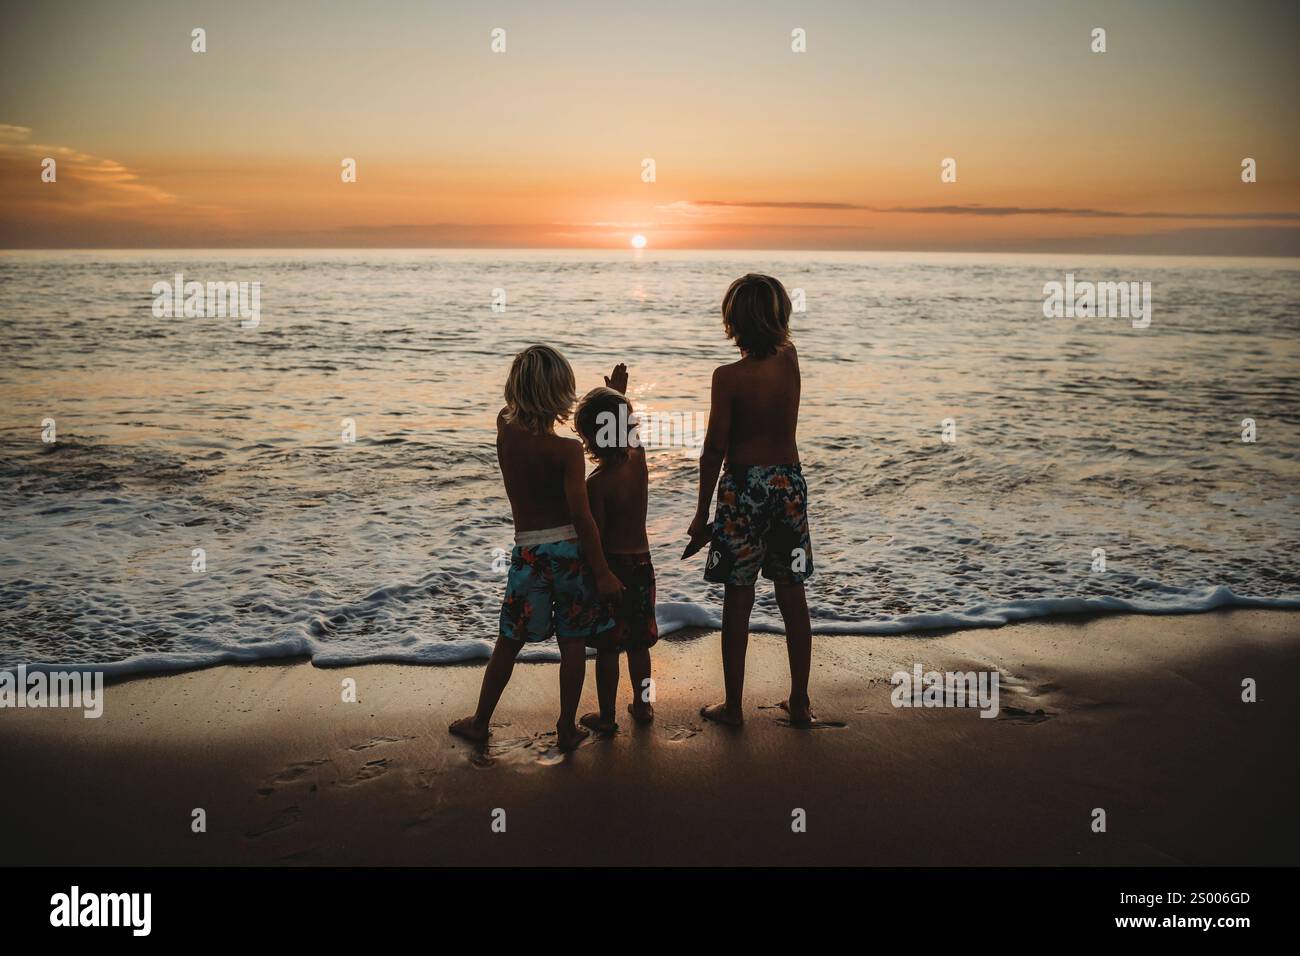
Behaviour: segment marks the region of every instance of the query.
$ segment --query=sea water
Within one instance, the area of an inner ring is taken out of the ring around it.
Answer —
[[[0,665],[104,665],[109,672],[181,668],[219,661],[308,655],[320,665],[379,660],[441,662],[485,656],[494,640],[513,525],[495,461],[494,424],[513,353],[535,341],[557,346],[575,366],[580,394],[625,361],[637,412],[692,423],[707,417],[711,370],[737,356],[722,330],[718,305],[730,280],[750,270],[774,273],[796,296],[792,326],[804,376],[798,444],[808,482],[815,574],[808,593],[816,632],[889,633],[1095,611],[1183,612],[1235,605],[1300,607],[1300,513],[1296,499],[1300,429],[1300,265],[1295,261],[854,252],[269,251],[0,253],[0,469]],[[686,427],[650,448],[649,534],[657,570],[660,631],[718,623],[721,592],[701,579],[703,555],[678,561],[695,503],[698,449]],[[1148,325],[1085,307],[1066,318],[1044,315],[1045,285],[1078,281],[1150,283]],[[259,319],[155,309],[156,284],[183,281],[257,284]],[[760,581],[755,626],[780,627],[770,588]]]

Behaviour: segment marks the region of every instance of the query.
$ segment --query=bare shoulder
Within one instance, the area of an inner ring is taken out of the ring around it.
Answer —
[[[639,444],[628,448],[628,454],[627,458],[610,471],[613,483],[625,483],[633,485],[644,484],[648,478],[648,458],[645,448]]]
[[[799,379],[801,375],[799,361],[797,351],[793,343],[788,343],[779,353],[783,358],[789,371],[788,372],[793,378]]]
[[[586,482],[589,493],[603,493],[610,484],[610,473],[602,466],[599,466],[587,477]]]
[[[730,385],[739,369],[740,361],[716,367],[713,373],[712,382],[715,387],[726,387]]]
[[[550,445],[555,449],[557,456],[567,463],[575,459],[581,464],[585,462],[585,456],[582,443],[576,438],[552,435]]]
[[[518,441],[519,435],[518,429],[511,426],[511,423],[506,420],[506,410],[504,407],[498,414],[496,424],[496,443],[498,450],[511,447]]]

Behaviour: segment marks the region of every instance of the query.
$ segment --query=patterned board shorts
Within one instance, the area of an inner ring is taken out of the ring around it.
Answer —
[[[593,575],[577,540],[533,545],[517,545],[513,548],[505,595],[500,614],[500,635],[513,640],[534,643],[546,640],[553,634],[560,639],[588,639],[613,627],[614,623],[597,594]]]
[[[748,586],[753,585],[760,571],[768,580],[801,583],[813,574],[813,562],[807,515],[807,489],[800,465],[730,466],[725,470],[718,487],[718,501],[704,577],[708,582]]]
[[[655,573],[649,552],[643,554],[610,554],[606,556],[610,569],[624,585],[623,596],[609,608],[615,623],[614,628],[588,641],[588,646],[621,650],[632,648],[649,648],[658,641],[658,631],[655,613],[656,595]]]

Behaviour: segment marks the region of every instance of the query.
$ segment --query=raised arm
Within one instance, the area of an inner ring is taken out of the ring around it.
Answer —
[[[566,440],[564,447],[564,490],[571,518],[584,554],[594,573],[598,592],[602,597],[609,598],[617,596],[623,589],[623,585],[609,569],[605,559],[598,529],[589,505],[585,481],[585,467],[582,446],[576,440]]]
[[[626,394],[628,379],[627,369],[625,363],[618,363],[614,368],[610,376],[605,376],[605,385],[623,394]]]

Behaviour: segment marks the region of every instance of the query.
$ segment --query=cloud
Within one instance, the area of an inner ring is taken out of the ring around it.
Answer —
[[[1228,213],[1144,211],[1140,212],[1127,212],[1086,208],[1051,207],[989,206],[977,204],[878,208],[876,212],[895,213],[985,216],[995,217],[1018,216],[1053,216],[1112,219],[1152,219],[1250,221],[1300,221],[1300,212],[1252,212]]]
[[[55,159],[58,185],[68,187],[57,191],[47,188],[40,196],[41,202],[58,201],[75,203],[80,211],[149,208],[177,203],[177,196],[142,182],[139,175],[118,161],[89,154],[71,147],[30,142],[31,128],[0,123],[0,163],[11,168],[16,178],[21,176],[20,169],[26,166],[32,182],[39,182],[42,161],[47,158]],[[16,201],[18,197],[11,194],[5,198]]]
[[[1052,216],[1074,218],[1147,220],[1253,221],[1300,221],[1300,212],[1185,212],[1153,211],[1131,212],[1090,208],[1062,207],[988,206],[980,204],[881,207],[851,203],[812,201],[765,201],[681,200],[658,208],[690,216],[700,216],[709,208],[797,209],[804,210],[859,211],[888,214],[950,215],[979,217]]]
[[[693,200],[670,204],[664,208],[673,208],[681,206],[713,207],[765,208],[819,210],[865,210],[878,211],[869,206],[837,202],[799,201],[744,201]]]

